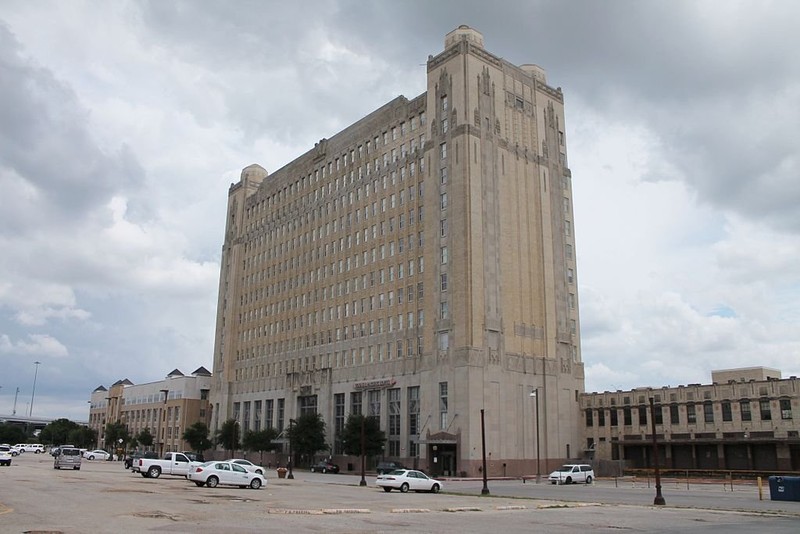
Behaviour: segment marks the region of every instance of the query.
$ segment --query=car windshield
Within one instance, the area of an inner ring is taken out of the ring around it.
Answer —
[[[562,466],[555,471],[559,472],[570,472],[573,470],[573,466],[571,465],[566,465]]]

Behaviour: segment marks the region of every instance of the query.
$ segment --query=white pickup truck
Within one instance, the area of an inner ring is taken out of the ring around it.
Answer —
[[[200,464],[200,462],[192,462],[185,454],[178,452],[169,452],[164,455],[163,459],[138,458],[137,465],[132,466],[134,471],[139,473],[146,478],[157,478],[163,474],[177,476],[184,476],[188,473],[190,468]]]

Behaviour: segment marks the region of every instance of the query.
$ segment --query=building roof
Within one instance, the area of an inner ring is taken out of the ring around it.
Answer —
[[[204,366],[201,366],[192,373],[192,375],[205,376],[211,376],[212,374],[211,372],[207,370]]]

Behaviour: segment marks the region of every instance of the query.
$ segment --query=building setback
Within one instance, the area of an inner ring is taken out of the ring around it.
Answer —
[[[321,413],[334,457],[343,451],[337,436],[350,413],[378,416],[387,438],[384,456],[440,474],[478,474],[481,466],[481,409],[484,413],[489,474],[530,474],[553,465],[582,452],[582,423],[578,401],[585,384],[580,351],[571,176],[567,163],[562,92],[547,85],[544,70],[534,65],[516,66],[484,50],[481,33],[463,25],[446,35],[444,51],[427,59],[427,91],[412,100],[399,96],[270,175],[257,164],[243,169],[240,181],[230,186],[220,281],[215,345],[212,431],[232,417],[245,429],[284,428],[300,414]]]

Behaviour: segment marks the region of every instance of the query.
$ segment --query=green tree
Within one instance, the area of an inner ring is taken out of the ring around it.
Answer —
[[[212,443],[209,438],[209,428],[205,423],[198,421],[186,429],[183,434],[182,439],[188,443],[194,452],[200,453],[212,447]]]
[[[45,444],[58,445],[70,443],[68,439],[70,432],[77,429],[80,425],[63,417],[50,423],[42,430],[39,437],[42,443]]]
[[[234,451],[240,448],[239,423],[234,419],[227,419],[217,431],[215,437],[215,441],[217,445],[221,446],[228,451],[228,455],[232,457]]]
[[[68,435],[67,442],[81,448],[95,448],[97,441],[97,431],[84,426],[79,426],[79,427],[70,431]]]
[[[6,423],[4,424],[0,424],[0,443],[5,443],[14,444],[26,442],[26,437],[23,427]]]
[[[130,435],[126,426],[119,420],[115,422],[107,424],[105,430],[105,441],[107,449],[112,455],[107,459],[112,460],[114,452],[117,447],[124,448],[124,446],[130,438]]]
[[[293,423],[287,431],[287,437],[290,441],[293,454],[296,455],[304,456],[310,460],[319,451],[330,449],[325,440],[325,423],[320,413],[302,415],[297,419]]]
[[[136,441],[144,447],[151,448],[154,442],[154,437],[150,431],[149,427],[146,427],[136,435]]]
[[[384,448],[386,439],[385,432],[380,429],[379,422],[376,417],[366,417],[360,414],[350,414],[340,435],[345,454],[356,456],[374,456],[382,453]],[[362,452],[361,443],[362,421],[364,432],[364,449]]]
[[[246,431],[243,438],[243,448],[249,451],[260,452],[260,464],[263,465],[263,452],[277,449],[277,444],[273,443],[276,438],[277,440],[278,433],[276,429],[271,427],[258,431]]]

